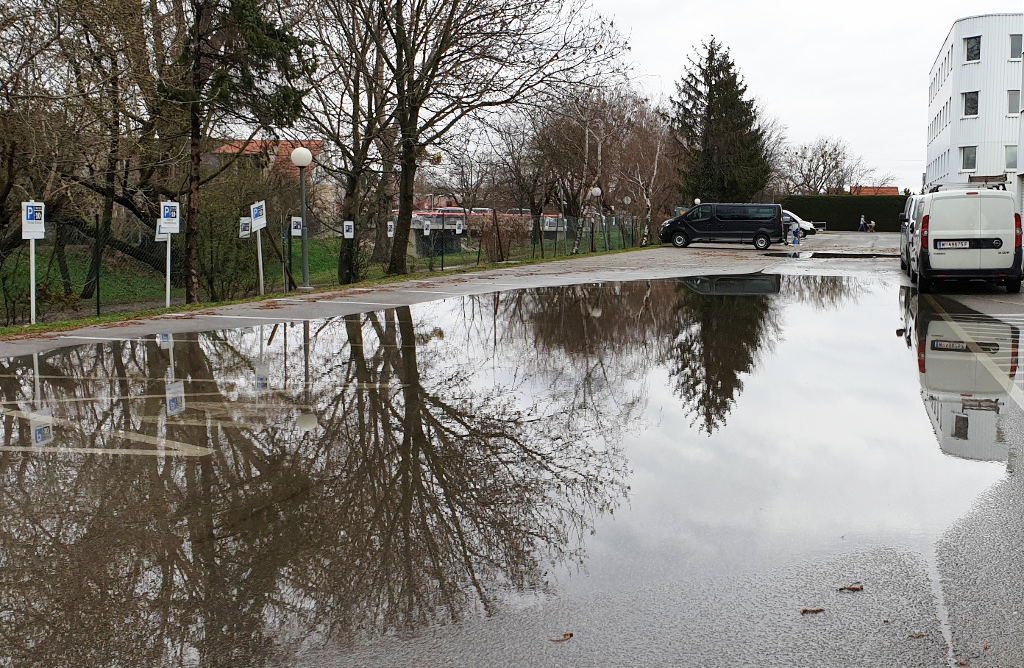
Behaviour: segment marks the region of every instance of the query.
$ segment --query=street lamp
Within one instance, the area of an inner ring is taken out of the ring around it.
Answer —
[[[311,289],[309,282],[308,249],[308,236],[306,214],[306,208],[305,169],[311,164],[313,156],[310,150],[304,147],[296,147],[291,154],[292,163],[299,169],[301,188],[301,210],[302,226],[301,247],[303,282],[302,289]]]

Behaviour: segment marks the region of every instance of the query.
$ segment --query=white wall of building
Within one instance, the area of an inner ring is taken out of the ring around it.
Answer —
[[[1018,170],[1012,159],[1008,162],[1008,146],[1011,159],[1024,138],[1020,122],[1021,103],[1019,99],[1024,74],[1018,45],[1024,32],[1024,14],[992,14],[961,19],[955,22],[938,53],[929,74],[928,138],[925,189],[940,183],[967,183],[970,177],[996,177],[1006,175],[1008,187],[1018,191]],[[980,58],[968,62],[968,40],[980,37]],[[965,114],[965,96],[977,93],[977,114]],[[974,169],[965,164],[965,151],[968,157],[973,150],[975,157]],[[1011,44],[1017,52],[1011,54]]]

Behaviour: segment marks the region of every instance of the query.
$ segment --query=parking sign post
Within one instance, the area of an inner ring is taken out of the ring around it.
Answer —
[[[180,232],[180,206],[178,202],[165,201],[160,203],[160,217],[157,224],[156,241],[164,240],[166,244],[165,294],[165,307],[170,308],[171,276],[171,234]]]
[[[264,295],[264,277],[262,247],[260,231],[267,227],[267,213],[265,201],[259,201],[250,206],[252,222],[252,230],[256,232],[257,247],[258,253],[258,267],[260,290],[260,296]]]
[[[22,238],[30,241],[30,324],[36,324],[36,277],[35,240],[45,238],[45,205],[40,202],[31,201],[22,203]]]

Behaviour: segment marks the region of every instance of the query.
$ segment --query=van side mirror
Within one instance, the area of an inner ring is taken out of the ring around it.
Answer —
[[[900,213],[898,217],[900,222],[905,224],[908,220],[906,213]]]

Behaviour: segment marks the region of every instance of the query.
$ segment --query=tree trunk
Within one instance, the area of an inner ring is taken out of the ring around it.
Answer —
[[[346,285],[359,281],[358,254],[359,234],[360,191],[362,184],[357,171],[361,169],[361,165],[353,165],[353,172],[346,177],[346,190],[342,210],[342,220],[352,220],[355,226],[355,234],[353,239],[342,238],[339,252],[338,279],[340,285]]]
[[[62,224],[58,223],[56,227],[54,249],[62,281],[64,296],[70,297],[73,289],[65,252],[66,232],[65,228]]]
[[[185,278],[186,304],[199,303],[198,246],[198,220],[200,209],[199,193],[201,161],[201,127],[198,101],[189,105],[190,133],[190,158],[189,191],[185,237],[186,255],[186,274]]]
[[[412,118],[403,123],[403,138],[400,145],[399,213],[387,274],[392,275],[408,273],[407,258],[407,248],[411,231],[411,222],[414,205],[416,164],[416,136],[415,132],[416,116],[412,114]]]

